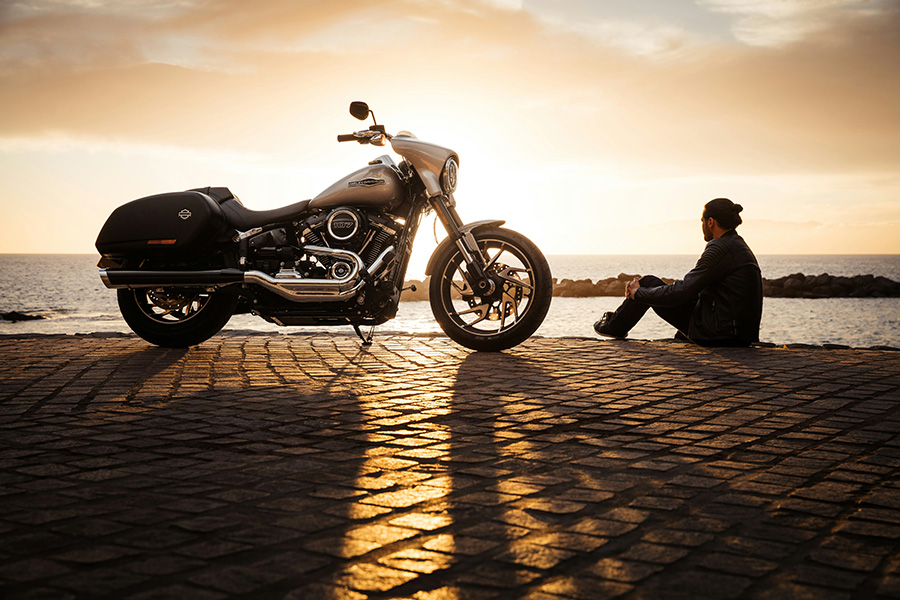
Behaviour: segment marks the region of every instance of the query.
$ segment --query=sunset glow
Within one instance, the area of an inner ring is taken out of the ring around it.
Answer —
[[[758,254],[817,253],[900,253],[900,4],[886,0],[694,0],[377,0],[372,2],[261,0],[255,2],[180,0],[21,0],[0,4],[0,208],[5,226],[0,253],[89,252],[105,218],[117,205],[148,194],[206,186],[227,186],[252,209],[272,208],[314,196],[330,183],[387,150],[336,143],[335,136],[361,127],[346,111],[351,100],[366,100],[389,131],[408,130],[425,140],[455,149],[460,156],[459,212],[465,221],[498,217],[533,239],[547,253],[697,254],[703,247],[698,220],[703,202],[724,195],[745,206],[743,235]],[[419,262],[433,239],[430,221],[420,231]]]

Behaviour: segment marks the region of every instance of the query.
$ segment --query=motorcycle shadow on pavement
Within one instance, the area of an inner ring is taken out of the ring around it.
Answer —
[[[307,497],[335,497],[328,507],[323,503],[315,510],[346,521],[322,536],[304,541],[304,550],[344,559],[325,567],[313,583],[297,591],[296,597],[343,598],[347,588],[363,593],[389,591],[399,598],[421,593],[454,594],[461,588],[483,587],[512,589],[529,584],[537,575],[533,568],[546,569],[574,553],[552,547],[554,534],[541,533],[580,505],[557,498],[553,487],[569,481],[555,473],[577,455],[549,450],[550,443],[539,440],[541,430],[578,423],[570,414],[578,409],[544,405],[543,395],[565,392],[555,375],[538,361],[507,353],[460,353],[456,369],[445,359],[401,372],[378,373],[388,347],[377,345],[370,350],[361,349],[342,366],[335,365],[326,386],[331,395],[353,390],[360,412],[360,434],[348,437],[364,442],[350,448],[330,445],[331,451],[349,450],[342,469],[329,469],[330,482],[322,481]]]
[[[445,462],[452,491],[447,509],[453,523],[446,542],[454,551],[459,564],[452,578],[457,585],[512,589],[521,588],[537,578],[540,570],[550,569],[574,554],[557,546],[549,532],[580,506],[558,497],[559,485],[569,480],[559,472],[579,456],[576,448],[561,452],[550,440],[569,436],[568,430],[578,426],[577,409],[546,401],[547,395],[566,395],[566,384],[544,362],[512,353],[470,353],[459,365],[452,388],[451,412],[447,421],[449,453]]]

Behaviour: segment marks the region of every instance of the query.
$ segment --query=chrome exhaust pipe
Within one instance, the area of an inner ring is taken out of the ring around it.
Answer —
[[[353,298],[371,276],[377,274],[383,267],[387,257],[393,254],[395,248],[391,245],[383,251],[372,264],[371,269],[367,270],[361,258],[353,252],[316,246],[306,246],[305,249],[313,253],[326,254],[349,261],[352,269],[345,277],[338,279],[304,279],[294,270],[281,271],[274,276],[258,271],[249,271],[244,274],[244,283],[258,285],[294,302],[317,302],[340,301]]]
[[[131,271],[100,269],[100,277],[106,287],[112,289],[130,289],[160,287],[192,287],[217,288],[235,284],[257,285],[294,302],[342,301],[353,298],[371,276],[377,274],[394,251],[394,247],[390,246],[381,253],[372,264],[371,269],[367,270],[361,258],[353,252],[323,247],[307,246],[306,250],[312,253],[329,255],[348,262],[351,268],[346,276],[336,279],[305,279],[295,270],[283,270],[273,276],[263,272],[254,270],[245,272],[237,269],[228,269],[201,271]]]
[[[100,269],[99,274],[101,279],[105,286],[109,289],[167,287],[219,287],[243,282],[244,273],[237,269],[230,269],[195,271],[141,271]]]
[[[359,275],[366,269],[362,260],[355,252],[316,246],[307,246],[303,249],[312,254],[324,254],[350,263],[350,270],[345,277],[334,279],[312,279],[304,278],[294,269],[281,271],[273,276],[263,272],[254,270],[244,273],[243,283],[262,287],[289,300],[300,302],[338,301],[352,298],[365,281]]]

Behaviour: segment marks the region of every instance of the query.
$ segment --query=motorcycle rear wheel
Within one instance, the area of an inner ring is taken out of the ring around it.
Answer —
[[[213,292],[197,289],[158,287],[160,288],[121,289],[117,291],[118,304],[124,320],[135,333],[148,342],[163,347],[184,348],[202,343],[220,331],[228,321],[234,312],[238,299],[237,295],[223,290]]]
[[[469,286],[464,275],[466,264],[459,248],[448,239],[436,251],[429,287],[429,299],[434,317],[447,335],[462,346],[478,351],[501,351],[520,344],[533,334],[542,323],[550,306],[552,295],[552,282],[550,269],[546,259],[534,243],[520,233],[507,229],[492,227],[478,230],[473,234],[488,262],[486,271],[494,283],[493,290],[480,296]]]

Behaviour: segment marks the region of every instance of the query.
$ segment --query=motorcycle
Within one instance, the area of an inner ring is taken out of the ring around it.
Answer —
[[[201,343],[221,330],[233,314],[252,313],[281,326],[351,325],[364,344],[371,344],[374,328],[396,316],[415,236],[423,217],[433,210],[448,234],[427,262],[429,301],[434,316],[443,331],[458,344],[477,351],[500,351],[517,345],[533,334],[545,318],[553,295],[549,265],[538,247],[522,234],[502,227],[504,220],[487,220],[464,224],[457,213],[453,194],[457,186],[459,156],[451,150],[419,140],[408,131],[389,135],[365,102],[352,102],[349,111],[354,118],[374,123],[364,130],[338,136],[338,141],[391,147],[402,161],[383,154],[314,197],[272,210],[250,210],[226,187],[210,187],[148,196],[120,206],[108,218],[96,239],[101,279],[107,288],[115,289],[121,314],[131,329],[149,343],[166,347],[186,347]],[[371,327],[365,336],[359,326]]]

